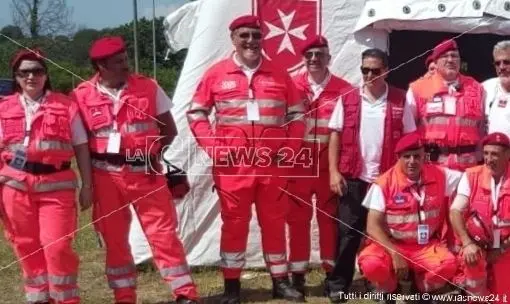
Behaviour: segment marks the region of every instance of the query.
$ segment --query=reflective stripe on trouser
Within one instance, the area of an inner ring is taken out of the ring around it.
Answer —
[[[225,278],[239,278],[244,264],[244,253],[246,249],[252,210],[252,204],[254,200],[257,213],[257,218],[261,229],[263,254],[276,254],[285,257],[286,253],[285,218],[288,211],[288,199],[282,195],[282,191],[278,187],[285,187],[285,180],[271,174],[270,169],[266,169],[268,177],[259,177],[252,169],[244,168],[222,168],[214,167],[213,172],[213,177],[216,185],[216,189],[221,203],[221,214],[223,222],[221,233],[222,270]],[[287,275],[287,262],[284,258],[273,262],[268,262],[268,268],[273,276]]]
[[[289,197],[290,210],[287,219],[287,223],[289,227],[289,244],[290,250],[289,254],[290,272],[304,272],[308,269],[303,269],[300,262],[305,261],[309,261],[311,248],[311,223],[313,214],[312,201],[312,194],[316,191],[316,208],[322,211],[316,210],[317,221],[319,230],[320,255],[324,271],[328,272],[332,271],[334,264],[335,244],[337,236],[337,222],[335,221],[337,210],[337,202],[330,190],[329,185],[329,175],[325,175],[320,171],[320,178],[306,179],[296,179],[290,183],[288,191],[294,195],[301,198]]]
[[[422,292],[430,292],[442,287],[448,282],[445,279],[450,281],[453,277],[457,268],[456,258],[450,253],[446,247],[437,242],[426,245],[396,245],[398,251],[414,263],[408,263],[408,267],[413,270],[418,289]],[[359,267],[366,278],[376,286],[379,290],[387,292],[394,292],[397,286],[397,279],[394,271],[391,257],[386,249],[376,243],[371,243],[360,252],[358,260]]]
[[[106,245],[106,273],[109,280],[109,286],[113,289],[116,302],[136,302],[136,273],[128,237],[131,220],[131,211],[127,204],[132,203],[153,254],[154,262],[160,270],[164,279],[173,290],[174,297],[181,295],[191,298],[197,297],[195,285],[191,282],[184,284],[183,275],[179,276],[171,275],[175,270],[183,265],[187,265],[183,247],[176,232],[177,224],[176,213],[164,176],[154,175],[127,174],[94,170],[94,183],[95,193],[93,219],[102,219],[94,224],[96,229],[101,235]]]
[[[53,298],[58,303],[79,303],[76,275],[78,271],[79,260],[72,248],[72,243],[77,226],[75,191],[63,191],[47,193],[29,193],[10,187],[1,187],[1,199],[3,203],[3,210],[7,222],[4,227],[25,275],[24,284],[27,302],[44,302]]]
[[[462,270],[463,276],[464,281],[462,282],[464,287],[468,292],[478,296],[484,295],[488,295],[487,282],[487,266],[485,254],[480,258],[476,264],[472,265],[467,265],[461,253],[457,255],[460,270]]]

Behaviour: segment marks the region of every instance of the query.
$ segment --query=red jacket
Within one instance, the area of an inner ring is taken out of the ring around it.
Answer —
[[[191,130],[200,146],[213,157],[212,153],[213,149],[226,147],[230,149],[238,150],[251,147],[262,148],[272,156],[284,149],[291,149],[296,152],[301,146],[305,131],[303,99],[299,94],[287,73],[277,69],[264,60],[258,70],[254,74],[250,83],[241,68],[236,65],[232,58],[228,58],[217,63],[207,70],[200,82],[194,95],[187,116]],[[247,115],[247,109],[252,103],[259,108],[259,120],[249,121]],[[214,130],[208,119],[209,114],[214,107],[216,111]]]
[[[351,178],[358,178],[362,170],[362,160],[361,156],[359,135],[361,118],[361,98],[359,90],[355,90],[348,93],[342,98],[344,111],[344,119],[343,128],[340,137],[339,166],[340,173],[346,177]],[[380,171],[380,175],[395,164],[397,158],[394,152],[394,147],[402,135],[403,131],[403,112],[405,100],[405,91],[389,86],[388,99],[384,129],[384,140],[383,144]]]
[[[156,100],[157,84],[152,80],[140,75],[132,75],[128,78],[127,87],[120,96],[120,107],[116,116],[113,112],[113,103],[111,99],[98,91],[95,85],[99,79],[97,74],[91,80],[81,83],[72,93],[79,106],[86,128],[89,134],[89,146],[92,152],[101,153],[106,153],[108,144],[109,134],[112,132],[115,120],[121,136],[119,155],[133,155],[137,152],[152,154],[158,153],[161,145],[158,140],[160,133],[158,126],[155,120],[156,115]]]
[[[303,96],[307,96],[306,115],[306,131],[304,139],[305,143],[304,146],[312,151],[312,156],[319,153],[319,157],[307,158],[315,165],[319,164],[321,171],[328,171],[329,167],[328,154],[328,144],[330,131],[328,127],[329,121],[337,102],[341,96],[350,90],[355,90],[353,86],[348,82],[330,73],[330,79],[318,97],[314,101],[314,94],[309,82],[309,73],[305,72],[298,75],[293,78],[294,83]]]

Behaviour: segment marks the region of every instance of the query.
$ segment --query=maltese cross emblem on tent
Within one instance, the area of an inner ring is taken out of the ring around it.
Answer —
[[[317,35],[318,26],[317,9],[318,5],[316,0],[289,0],[285,1],[277,0],[257,0],[257,10],[262,22],[263,42],[263,46],[264,56],[275,65],[287,70],[290,74],[303,66],[301,52],[302,47]]]

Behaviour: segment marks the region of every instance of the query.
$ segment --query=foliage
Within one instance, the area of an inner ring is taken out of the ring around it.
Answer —
[[[121,35],[126,43],[131,66],[134,72],[134,47],[133,22],[113,28],[95,29],[81,28],[71,36],[41,36],[37,38],[26,38],[19,27],[10,25],[1,29],[0,33],[10,38],[9,40],[0,34],[0,78],[9,78],[11,74],[8,64],[12,56],[22,45],[31,48],[36,46],[42,48],[48,58],[47,64],[49,68],[51,82],[54,89],[63,92],[71,90],[82,81],[88,79],[93,73],[88,56],[88,50],[94,40],[107,35]],[[167,46],[164,38],[163,17],[155,19],[156,37],[156,75],[159,83],[170,96],[173,92],[186,55],[186,49],[176,54],[170,54],[168,60],[165,60]],[[153,77],[153,60],[152,21],[142,17],[137,24],[138,34],[137,38],[138,42],[139,72],[149,77]]]

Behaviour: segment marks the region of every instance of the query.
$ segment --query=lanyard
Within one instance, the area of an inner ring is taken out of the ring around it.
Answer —
[[[26,149],[29,146],[31,129],[32,125],[33,117],[36,113],[38,108],[36,110],[32,113],[30,109],[29,108],[29,103],[26,98],[25,96],[21,95],[21,102],[23,106],[25,114],[25,122],[26,122],[24,127],[25,129],[24,134],[25,134],[24,138],[23,145]],[[39,101],[32,101],[38,103],[37,106],[39,107],[44,101],[45,95],[43,95]]]
[[[425,198],[425,191],[424,186],[422,187],[418,187],[420,188],[420,192],[418,195],[418,193],[414,187],[410,187],[410,191],[413,196],[418,204],[418,217],[420,224],[422,220],[421,218],[421,214],[422,208],[424,204]]]

